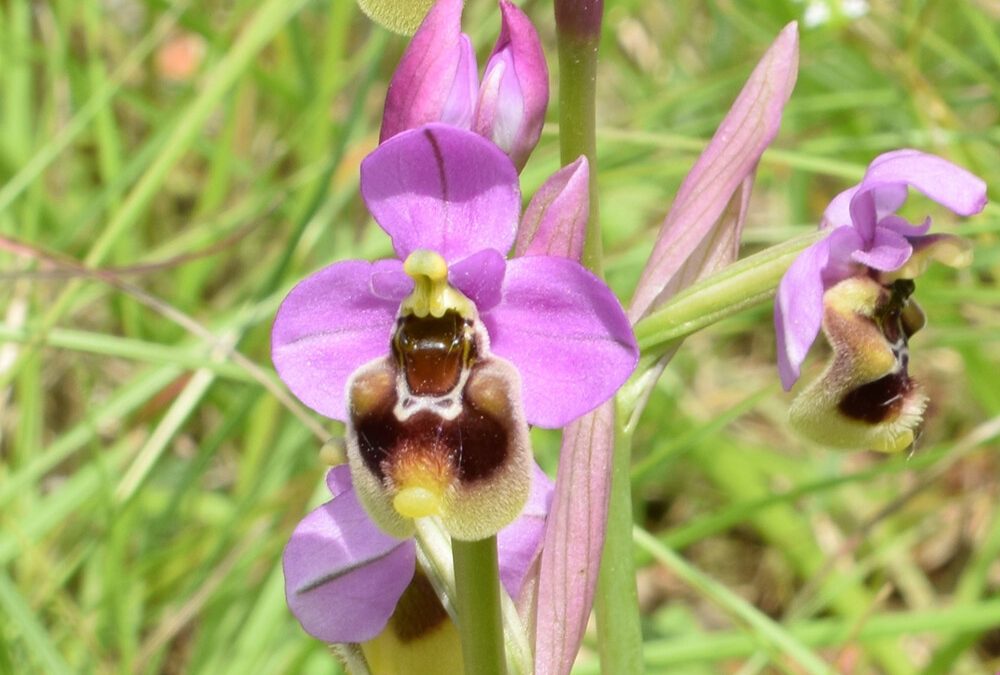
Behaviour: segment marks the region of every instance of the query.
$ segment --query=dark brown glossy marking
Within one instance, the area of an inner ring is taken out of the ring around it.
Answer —
[[[886,289],[889,293],[882,307],[876,310],[877,319],[881,330],[890,344],[895,344],[901,340],[905,341],[913,332],[903,321],[902,317],[904,308],[913,292],[915,285],[912,280],[901,279],[894,282]]]
[[[510,436],[504,420],[498,419],[479,407],[468,397],[463,397],[464,406],[461,413],[453,420],[447,420],[430,410],[421,411],[404,421],[398,420],[393,411],[394,399],[364,415],[355,415],[353,420],[358,439],[360,454],[368,469],[381,480],[399,463],[406,461],[421,461],[450,466],[461,484],[487,479],[508,460]]]
[[[378,406],[373,406],[362,414],[352,406],[350,412],[358,439],[360,454],[369,471],[381,481],[385,478],[382,467],[391,450],[395,445],[399,434],[398,423],[393,411],[398,399],[395,390],[392,390],[390,396],[386,397]]]
[[[463,368],[470,366],[475,356],[475,347],[472,339],[471,322],[461,317],[457,312],[447,311],[441,318],[408,316],[400,318],[393,339],[393,350],[396,361],[405,374],[410,391],[416,396],[444,396],[457,386]]]
[[[441,603],[431,583],[418,566],[412,580],[402,594],[390,619],[390,626],[402,643],[410,642],[434,631],[442,623],[448,619],[448,615]]]
[[[850,418],[875,425],[886,421],[898,415],[907,396],[913,388],[913,383],[905,369],[899,372],[887,375],[879,379],[856,388],[847,393],[841,400],[838,407],[842,414]]]
[[[880,303],[875,312],[875,321],[893,352],[900,367],[898,372],[890,373],[872,382],[860,386],[850,391],[839,401],[838,408],[847,417],[875,425],[884,422],[898,415],[907,396],[913,388],[913,382],[908,375],[908,358],[907,339],[913,332],[903,319],[904,309],[915,288],[913,280],[901,279],[884,288]]]

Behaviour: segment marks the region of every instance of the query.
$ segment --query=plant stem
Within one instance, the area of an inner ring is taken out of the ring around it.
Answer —
[[[596,153],[596,77],[601,17],[603,6],[602,0],[592,0],[583,6],[571,0],[558,0],[555,4],[559,69],[559,134],[561,163],[566,166],[582,155],[586,156],[589,164],[589,215],[582,263],[601,277],[603,268],[601,233],[599,228]]]
[[[472,542],[453,540],[452,544],[459,624],[466,675],[506,675],[503,626],[501,615],[499,576],[495,536]]]
[[[596,150],[596,75],[603,1],[557,0],[555,4],[560,78],[559,110],[561,159],[563,164],[569,164],[582,154],[586,156],[590,165],[589,216],[582,262],[597,275],[603,276],[601,231],[599,227]],[[602,668],[606,672],[641,672],[642,644],[635,579],[631,532],[633,520],[630,481],[630,442],[621,426],[622,416],[617,414],[615,446],[612,451],[612,475],[607,526],[595,602]]]
[[[624,428],[625,415],[616,409],[615,442],[612,463],[612,479],[606,533],[597,588],[595,605],[600,657],[603,672],[643,673],[641,625],[638,604],[632,534],[633,518],[631,495],[631,453],[632,433]]]
[[[633,327],[643,357],[657,357],[670,349],[676,341],[720,320],[768,300],[773,297],[782,276],[801,251],[825,236],[826,232],[816,231],[779,244],[736,262],[683,290]]]

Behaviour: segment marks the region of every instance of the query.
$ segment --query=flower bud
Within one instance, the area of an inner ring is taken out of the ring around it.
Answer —
[[[502,15],[501,33],[487,64],[479,93],[474,130],[492,141],[510,156],[518,171],[522,169],[540,137],[548,100],[548,73],[539,37],[529,19],[516,5],[504,0],[500,3]]]
[[[475,56],[469,38],[460,31],[462,0],[438,0],[430,10],[414,35],[393,75],[388,88],[380,136],[380,143],[401,132],[432,122],[439,122],[464,128],[471,128],[475,108],[478,85]]]
[[[554,173],[538,189],[525,210],[515,244],[515,256],[536,255],[558,256],[580,261],[582,257],[589,207],[589,167],[586,157],[581,155],[577,160]]]

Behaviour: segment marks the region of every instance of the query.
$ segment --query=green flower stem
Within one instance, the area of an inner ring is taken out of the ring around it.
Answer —
[[[685,289],[635,325],[634,332],[643,357],[657,357],[672,348],[677,341],[709,325],[772,298],[783,274],[801,251],[824,236],[826,232],[813,232],[772,247],[736,262]]]
[[[631,496],[631,460],[632,430],[626,429],[623,423],[626,419],[621,410],[616,410],[615,441],[612,463],[612,481],[606,533],[595,601],[595,612],[598,633],[600,659],[603,672],[643,673],[642,640],[633,548],[633,516]]]
[[[560,157],[563,165],[573,162],[581,155],[586,156],[589,163],[589,210],[587,230],[583,254],[583,264],[602,277],[602,244],[599,223],[596,159],[596,77],[598,48],[600,39],[599,18],[596,32],[576,30],[564,26],[565,22],[560,15],[559,6],[573,3],[557,3],[556,11],[559,72],[559,125]],[[570,12],[578,11],[571,7]]]
[[[505,675],[506,671],[496,541],[496,536],[481,540],[469,542],[456,540],[452,541],[458,617],[466,675]]]
[[[690,286],[670,299],[634,326],[634,331],[642,356],[633,376],[619,391],[617,397],[619,418],[626,421],[632,420],[644,404],[650,387],[654,385],[660,371],[659,359],[678,347],[685,337],[714,323],[771,299],[783,274],[801,251],[824,236],[824,232],[818,230],[771,247],[734,263]]]
[[[602,7],[600,0],[591,0],[589,5],[568,0],[557,0],[555,7],[560,77],[559,110],[561,161],[565,165],[585,154],[589,163],[589,215],[582,262],[597,275],[603,276],[602,245],[599,221],[596,151],[596,78]],[[624,437],[619,414],[616,426],[616,441],[612,457],[612,482],[610,491],[608,521],[595,602],[602,668],[606,672],[641,672],[642,642],[632,550],[631,531],[633,521],[629,473],[631,457],[630,439]]]

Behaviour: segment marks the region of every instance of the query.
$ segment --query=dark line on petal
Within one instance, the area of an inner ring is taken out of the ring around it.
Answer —
[[[442,189],[442,198],[445,203],[449,203],[448,185],[444,169],[444,159],[441,150],[435,137],[429,129],[425,129],[424,133],[432,148],[437,166]]]
[[[295,595],[300,595],[316,589],[321,586],[336,580],[361,568],[379,561],[389,556],[405,542],[400,542],[399,544],[381,554],[360,560],[353,563],[336,571],[313,580],[294,589]]]

